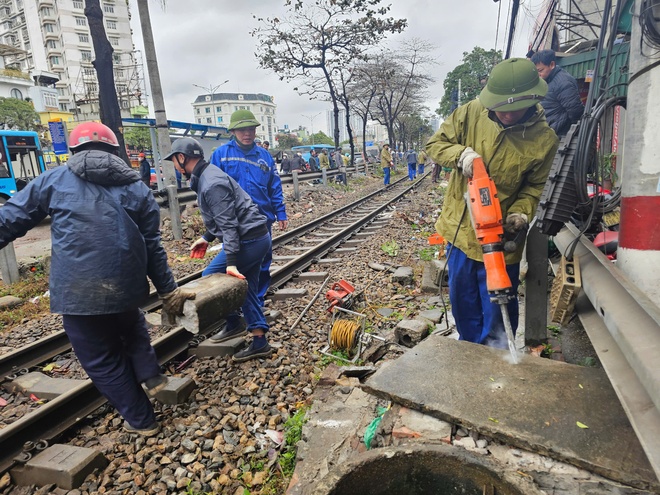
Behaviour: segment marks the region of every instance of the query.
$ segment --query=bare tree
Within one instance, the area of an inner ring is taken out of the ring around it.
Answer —
[[[286,0],[287,14],[283,19],[254,17],[263,25],[252,32],[261,44],[260,52],[256,55],[262,68],[269,69],[278,74],[281,80],[300,80],[307,84],[306,88],[296,90],[301,94],[315,95],[324,89],[333,105],[335,129],[334,135],[335,145],[339,146],[339,112],[338,89],[332,72],[344,70],[357,61],[366,59],[366,49],[376,45],[389,33],[400,33],[407,25],[406,19],[395,19],[387,16],[391,6],[381,6],[381,0],[317,0],[305,3],[301,0]]]
[[[115,84],[113,62],[113,49],[107,38],[103,22],[103,14],[99,0],[85,0],[85,8],[84,13],[88,20],[95,54],[95,58],[92,63],[96,71],[99,91],[99,110],[101,121],[113,131],[117,137],[119,144],[119,156],[130,165],[130,161],[127,154],[122,130],[122,122]]]

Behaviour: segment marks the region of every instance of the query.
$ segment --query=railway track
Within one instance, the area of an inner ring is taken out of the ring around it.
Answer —
[[[400,200],[416,188],[420,181],[411,184],[404,178],[387,187],[381,189],[298,228],[284,233],[273,239],[274,262],[285,260],[283,265],[272,265],[271,289],[277,289],[339,247],[357,232],[372,223],[393,204]],[[0,472],[5,472],[18,462],[25,462],[28,456],[24,455],[24,446],[28,443],[44,446],[104,404],[105,400],[88,379],[82,384],[46,403],[0,431]],[[5,377],[49,361],[57,355],[70,351],[70,345],[64,332],[60,331],[0,357],[0,374]],[[186,350],[194,337],[182,327],[177,327],[153,341],[160,364],[169,361]],[[157,310],[160,306],[156,292],[152,293],[142,309],[148,312]],[[201,276],[200,270],[177,281],[182,285]],[[208,328],[201,332],[202,336],[211,334],[216,328]],[[278,255],[285,249],[296,254],[289,256]],[[316,239],[312,242],[308,236],[312,232]]]

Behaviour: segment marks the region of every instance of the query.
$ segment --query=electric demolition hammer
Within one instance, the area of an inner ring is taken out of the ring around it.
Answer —
[[[503,224],[503,218],[495,184],[488,174],[482,158],[475,158],[473,162],[473,176],[468,181],[467,194],[466,198],[476,237],[482,248],[487,281],[487,289],[489,293],[491,302],[499,304],[501,310],[509,348],[514,363],[518,363],[512,328],[506,304],[513,298],[511,281],[506,269],[504,254],[505,249],[503,238],[504,233]]]

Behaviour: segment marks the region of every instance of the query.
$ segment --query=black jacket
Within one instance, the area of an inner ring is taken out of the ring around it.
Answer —
[[[560,67],[555,67],[546,80],[548,84],[548,91],[541,103],[543,107],[548,125],[555,131],[558,136],[562,136],[566,134],[572,124],[577,122],[582,115],[584,108],[581,102],[577,82],[570,74]]]

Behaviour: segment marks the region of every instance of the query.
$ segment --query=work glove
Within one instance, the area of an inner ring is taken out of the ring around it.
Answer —
[[[505,221],[504,228],[505,232],[510,234],[514,234],[523,230],[526,230],[528,226],[528,222],[527,215],[520,213],[512,213],[507,216]]]
[[[462,170],[462,174],[467,178],[472,178],[473,174],[473,162],[475,158],[481,158],[481,156],[477,153],[470,147],[466,147],[460,156],[457,165],[458,168]]]
[[[227,266],[226,271],[227,274],[236,278],[244,280],[245,278],[238,270],[236,266]]]
[[[190,258],[204,258],[207,249],[209,244],[202,236],[192,244],[191,249],[191,253]]]
[[[162,310],[169,316],[169,320],[172,325],[175,322],[174,315],[182,315],[184,303],[188,300],[195,299],[196,293],[178,287],[171,292],[159,296],[162,301]]]

